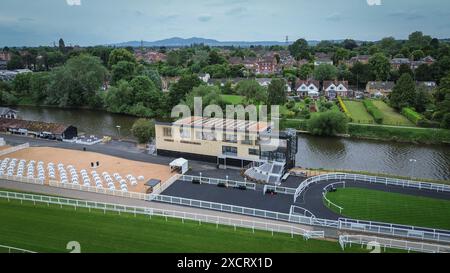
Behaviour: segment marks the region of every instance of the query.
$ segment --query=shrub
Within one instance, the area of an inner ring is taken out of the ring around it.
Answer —
[[[435,121],[431,121],[427,119],[422,119],[418,121],[417,126],[425,128],[440,128],[441,126],[441,124],[440,123]]]
[[[333,136],[338,134],[342,134],[347,132],[348,125],[348,121],[346,117],[343,113],[331,111],[326,111],[328,112],[321,113],[313,116],[307,123],[308,127],[308,131],[314,135],[327,136]]]
[[[363,103],[366,109],[373,117],[376,123],[380,124],[384,123],[383,122],[384,117],[382,112],[374,105],[372,100],[369,100],[367,99],[363,101]]]
[[[423,119],[424,119],[422,115],[413,110],[414,109],[409,108],[405,107],[407,108],[403,108],[401,113],[412,122],[416,125],[418,125],[419,121],[420,121]]]
[[[133,134],[138,140],[140,144],[144,144],[147,143],[154,137],[155,133],[155,129],[154,124],[152,121],[145,119],[138,119],[133,125],[131,130]]]
[[[351,115],[346,106],[344,102],[341,97],[338,97],[338,99],[339,105],[341,109],[349,120],[352,121],[352,119]]]

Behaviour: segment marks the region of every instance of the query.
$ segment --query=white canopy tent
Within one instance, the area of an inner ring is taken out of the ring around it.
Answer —
[[[188,164],[188,160],[187,160],[183,158],[179,158],[170,163],[170,168],[171,166],[172,171],[177,170],[179,170],[181,174],[185,174],[188,170],[189,169]]]

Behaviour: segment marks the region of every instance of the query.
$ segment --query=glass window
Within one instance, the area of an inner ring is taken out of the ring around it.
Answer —
[[[237,156],[238,151],[236,147],[224,146],[223,145],[222,150],[223,155]]]
[[[172,137],[172,128],[166,127],[164,128],[163,129],[163,136],[166,137]]]
[[[249,155],[259,156],[259,150],[257,149],[249,149]]]

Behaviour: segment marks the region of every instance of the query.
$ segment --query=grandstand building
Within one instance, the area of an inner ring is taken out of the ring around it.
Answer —
[[[216,163],[220,168],[235,167],[251,169],[258,171],[258,168],[263,168],[265,175],[252,178],[253,172],[249,172],[249,178],[255,180],[263,182],[269,182],[272,170],[276,172],[272,181],[278,181],[284,173],[286,169],[294,166],[297,149],[297,139],[295,133],[283,132],[272,132],[272,125],[266,122],[262,122],[227,119],[196,117],[189,117],[172,123],[162,122],[156,122],[155,128],[156,134],[156,147],[158,155],[177,157]]]

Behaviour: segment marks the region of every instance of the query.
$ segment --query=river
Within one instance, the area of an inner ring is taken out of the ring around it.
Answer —
[[[80,133],[92,134],[100,136],[111,136],[118,137],[119,133],[117,126],[120,126],[120,135],[124,138],[132,138],[131,129],[132,125],[138,118],[126,115],[107,113],[109,112],[95,110],[77,109],[66,109],[52,108],[20,106],[15,108],[20,112],[18,114],[21,119],[60,123],[71,125],[75,125]]]
[[[296,158],[297,165],[306,168],[315,168],[366,171],[377,173],[386,173],[410,177],[409,176],[433,179],[450,180],[450,145],[425,145],[415,144],[351,139],[327,137],[320,137],[300,135],[298,140],[299,144],[299,151]]]
[[[378,173],[388,173],[397,175],[446,180],[450,180],[450,145],[419,145],[415,144],[348,139],[342,138],[318,137],[299,135],[299,151],[297,155],[297,165],[302,167],[311,168],[358,170]],[[49,108],[31,107],[17,107],[20,118],[68,124],[78,127],[79,131],[100,136],[108,135],[117,137],[119,132],[116,126],[121,126],[120,132],[122,137],[131,138],[130,128],[137,118],[125,115],[112,114],[102,111]],[[411,159],[417,160],[411,162]]]

